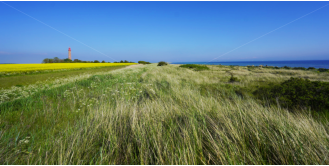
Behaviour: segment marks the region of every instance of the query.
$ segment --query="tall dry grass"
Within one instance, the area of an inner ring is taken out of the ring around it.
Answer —
[[[313,119],[307,112],[291,113],[279,106],[264,106],[250,97],[241,97],[225,85],[247,86],[254,83],[249,80],[268,79],[272,77],[256,77],[254,73],[250,74],[251,79],[244,79],[239,83],[227,84],[229,76],[225,70],[222,74],[222,69],[197,72],[172,65],[157,67],[154,64],[133,69],[122,70],[106,75],[99,75],[66,87],[62,91],[58,90],[55,96],[60,95],[56,99],[49,97],[51,93],[47,92],[44,98],[45,103],[39,107],[31,105],[26,111],[34,111],[29,120],[23,119],[20,125],[2,130],[0,137],[1,141],[0,160],[2,164],[329,164],[329,143],[328,126]],[[17,134],[24,131],[19,126],[35,123],[40,125],[52,123],[45,130],[41,125],[22,137]],[[10,113],[7,113],[2,120],[10,117]],[[37,120],[41,118],[47,118],[42,123]],[[54,128],[61,122],[60,130]],[[29,142],[24,145],[27,135]],[[241,79],[242,74],[234,74]],[[67,114],[71,119],[63,119]],[[244,71],[230,71],[244,73]]]

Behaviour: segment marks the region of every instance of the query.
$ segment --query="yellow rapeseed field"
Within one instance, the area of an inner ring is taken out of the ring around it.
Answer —
[[[35,73],[45,71],[64,70],[76,69],[87,68],[106,67],[109,66],[119,66],[132,65],[137,63],[49,63],[47,64],[0,64],[0,74],[5,74],[10,75],[16,73],[16,74],[21,73]]]

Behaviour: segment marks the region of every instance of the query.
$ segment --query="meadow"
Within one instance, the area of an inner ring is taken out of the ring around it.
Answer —
[[[263,101],[269,100],[265,97],[261,99],[254,96],[253,92],[269,83],[278,84],[288,80],[292,77],[301,78],[306,78],[312,81],[329,82],[329,73],[304,70],[282,69],[276,69],[256,67],[251,68],[235,66],[211,66],[201,67],[197,69],[180,67],[176,65],[159,66],[155,64],[128,67],[115,70],[84,74],[28,86],[19,87],[15,86],[0,91],[0,158],[0,164],[329,164],[329,123],[328,118],[320,113],[315,115],[313,108],[297,108],[293,110],[281,106],[279,102],[272,104]]]
[[[78,69],[91,68],[115,66],[124,66],[136,64],[137,63],[48,63],[46,64],[0,64],[0,76],[18,75],[23,74],[29,74],[46,72],[61,71],[74,70]]]
[[[5,88],[3,89],[7,89],[13,86],[20,87],[25,87],[29,85],[40,84],[44,85],[46,82],[50,82],[55,81],[62,78],[66,78],[75,77],[79,75],[91,74],[95,74],[99,72],[105,72],[114,70],[126,67],[127,66],[106,66],[108,67],[89,68],[77,69],[61,71],[56,71],[46,72],[36,73],[26,74],[14,75],[4,76],[0,77],[0,89]]]

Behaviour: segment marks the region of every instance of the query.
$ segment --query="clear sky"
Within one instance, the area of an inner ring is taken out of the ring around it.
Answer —
[[[221,55],[321,7],[329,3],[329,2],[318,2],[4,2],[58,30],[55,30],[0,2],[0,63],[39,63],[45,58],[52,58],[56,56],[63,59],[67,57],[68,46],[72,48],[72,59],[113,61],[118,60],[158,62],[162,60],[170,62],[206,62],[220,56],[216,61],[251,61],[274,60],[329,60],[329,5],[271,33],[225,55]],[[64,32],[67,36],[58,31]]]

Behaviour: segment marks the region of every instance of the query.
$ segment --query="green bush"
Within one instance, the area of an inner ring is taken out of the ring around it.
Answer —
[[[163,61],[160,61],[157,66],[163,66],[168,65],[168,63]]]
[[[209,68],[205,65],[190,64],[186,64],[178,66],[180,67],[194,69],[196,71],[209,70]]]
[[[311,81],[307,79],[299,78],[290,78],[290,79],[280,84],[275,85],[270,83],[269,86],[260,88],[254,92],[254,95],[261,99],[267,98],[271,103],[275,104],[279,102],[281,106],[287,107],[290,109],[301,107],[311,107],[311,109],[316,111],[329,110],[329,82]]]
[[[257,67],[251,66],[247,66],[248,70],[250,71],[256,68]]]
[[[239,79],[238,78],[233,76],[233,74],[231,74],[231,78],[230,76],[229,82],[239,82]]]
[[[249,66],[248,64],[247,68],[249,69],[253,69],[257,67],[253,66]]]
[[[306,70],[314,70],[316,68],[312,67],[310,67]]]
[[[288,66],[285,66],[281,68],[287,69],[291,69],[292,68]]]
[[[299,70],[306,70],[306,68],[304,67],[295,67],[292,69]]]
[[[321,68],[319,68],[318,71],[321,72],[325,72],[329,71],[329,69]]]
[[[239,66],[237,65],[230,65],[228,66],[232,69],[235,69],[235,66]]]
[[[139,64],[152,64],[150,62],[142,61],[138,61]]]

